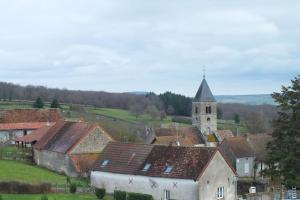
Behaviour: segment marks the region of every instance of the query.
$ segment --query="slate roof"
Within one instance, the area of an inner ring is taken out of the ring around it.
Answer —
[[[201,84],[196,94],[195,99],[196,101],[201,102],[216,102],[216,101],[210,89],[206,80],[207,79],[203,79]]]
[[[34,146],[35,149],[53,151],[61,153],[68,153],[69,150],[75,145],[85,136],[92,130],[96,127],[96,125],[88,123],[81,122],[77,122],[59,121],[48,130],[46,132],[44,135]]]
[[[155,144],[168,145],[172,144],[176,145],[176,142],[179,141],[180,145],[183,146],[193,146],[199,144],[204,144],[204,142],[201,137],[200,134],[199,130],[195,127],[185,127],[183,128],[176,129],[172,128],[160,128],[155,130],[155,139],[153,143]]]
[[[47,126],[48,123],[46,122],[26,122],[22,123],[0,123],[0,130],[4,130],[2,131],[9,130],[34,130]]]
[[[264,133],[260,133],[262,134],[253,134],[248,136],[248,142],[254,151],[256,158],[256,160],[261,161],[265,161],[267,156],[267,151],[266,149],[267,143],[271,141],[272,140],[272,136],[268,134]]]
[[[52,125],[53,127],[54,123],[47,125],[34,131],[30,134],[20,137],[16,138],[15,141],[20,142],[25,142],[29,143],[33,142],[38,141],[44,136],[51,127]]]
[[[146,159],[150,153],[154,145],[140,144],[134,144],[115,142],[110,142],[104,149],[101,153],[100,157],[96,162],[94,168],[95,171],[99,171],[116,173],[125,174],[133,174],[139,169]],[[108,166],[102,167],[103,160],[109,160]]]
[[[217,150],[216,148],[210,147],[183,147],[137,144],[131,144],[116,142],[110,142],[105,148],[96,162],[93,170],[97,171],[124,174],[140,175],[152,177],[159,177],[197,180],[198,178],[203,172]],[[166,166],[171,166],[172,168],[171,173],[164,173]],[[146,164],[151,164],[150,168],[146,171],[142,171]],[[108,160],[107,165],[103,166],[104,160]],[[231,168],[231,165],[227,162]]]
[[[225,154],[230,157],[238,158],[255,157],[255,154],[253,150],[247,141],[245,137],[240,136],[238,137],[228,137],[224,139],[220,146],[220,150],[221,148]]]
[[[3,123],[19,123],[28,122],[32,123],[33,122],[55,122],[61,119],[62,119],[59,109],[17,109],[13,110],[10,110],[5,112],[0,118],[0,122]]]

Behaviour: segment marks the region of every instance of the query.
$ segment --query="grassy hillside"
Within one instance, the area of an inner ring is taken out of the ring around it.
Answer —
[[[0,160],[0,181],[15,181],[28,183],[35,184],[41,183],[45,183],[45,182],[57,185],[62,185],[66,184],[66,176],[55,173],[44,168],[39,167],[34,165],[30,165],[22,162],[16,161],[4,160]],[[75,178],[71,180],[76,182],[80,185],[87,185],[87,181]]]

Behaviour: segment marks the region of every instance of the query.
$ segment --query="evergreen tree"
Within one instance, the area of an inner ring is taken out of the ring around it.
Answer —
[[[238,114],[236,112],[234,115],[234,122],[237,124],[241,123],[240,122],[240,118]]]
[[[278,113],[278,117],[273,123],[273,127],[274,129],[272,134],[273,140],[267,145],[268,155],[267,163],[270,169],[264,170],[265,174],[270,176],[274,181],[279,181],[280,184],[283,184],[289,187],[295,186],[300,187],[300,74],[292,82],[292,86],[286,87],[283,86],[281,93],[273,93],[272,96],[278,104],[280,110]]]
[[[33,106],[35,108],[43,108],[44,106],[44,104],[41,98],[39,96],[34,103]]]
[[[60,108],[60,107],[59,103],[57,99],[53,99],[52,103],[51,101],[51,106],[49,107],[54,108]]]

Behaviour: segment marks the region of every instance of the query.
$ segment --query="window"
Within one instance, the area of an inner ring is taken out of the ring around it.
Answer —
[[[210,122],[210,118],[208,116],[207,121],[208,122]]]
[[[165,190],[164,193],[164,200],[170,200],[171,199],[170,195],[170,191],[169,190]]]
[[[142,171],[146,171],[144,172],[148,171],[151,166],[151,164],[147,163],[144,167]]]
[[[249,163],[245,163],[244,167],[244,171],[246,174],[249,173]]]
[[[211,106],[206,106],[206,114],[211,114]]]
[[[224,197],[224,187],[218,187],[217,194],[217,199],[225,198]]]
[[[163,171],[166,173],[171,173],[172,169],[173,169],[172,166],[166,166],[165,170]]]
[[[104,160],[101,165],[101,167],[105,167],[109,162],[109,160]]]
[[[196,105],[195,109],[195,113],[198,114],[198,107]]]

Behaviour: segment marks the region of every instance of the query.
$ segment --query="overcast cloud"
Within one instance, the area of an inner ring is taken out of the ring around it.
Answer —
[[[166,91],[171,91],[191,96],[194,95],[202,79],[202,65],[206,64],[206,75],[211,88],[215,94],[244,94],[269,93],[280,89],[281,85],[289,84],[290,79],[300,73],[300,0],[294,0],[285,1],[279,0],[225,1],[213,0],[207,1],[157,0],[124,0],[118,1],[106,0],[0,0],[0,60],[1,80],[25,85],[29,84],[72,89],[95,90],[102,90],[114,92],[137,91],[153,91],[158,93]]]

